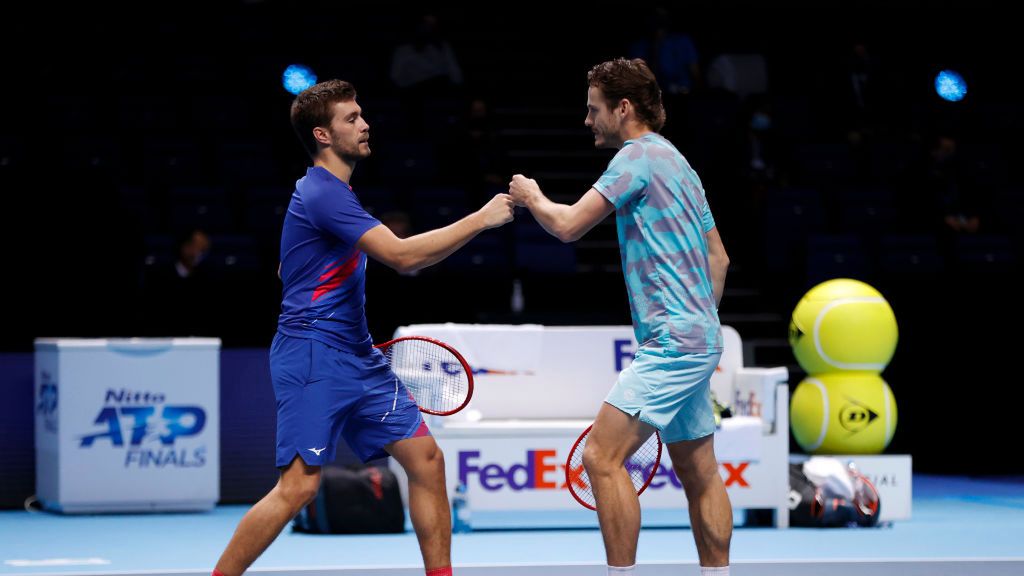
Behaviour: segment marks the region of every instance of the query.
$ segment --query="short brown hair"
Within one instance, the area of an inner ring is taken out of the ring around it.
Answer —
[[[666,116],[662,100],[662,95],[655,76],[644,60],[638,58],[629,60],[622,57],[595,65],[587,74],[589,86],[600,88],[608,104],[613,106],[623,99],[627,99],[633,104],[639,120],[656,132],[661,130],[665,122]]]
[[[333,115],[333,106],[338,102],[346,102],[356,99],[356,91],[351,83],[340,80],[329,80],[310,87],[298,94],[291,105],[290,114],[291,123],[301,143],[311,157],[315,157],[318,151],[317,143],[311,131],[316,127],[329,126]]]

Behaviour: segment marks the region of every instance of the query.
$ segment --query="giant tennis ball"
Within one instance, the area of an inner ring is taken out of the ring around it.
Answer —
[[[798,363],[809,375],[831,372],[858,371],[881,372],[892,358],[898,339],[897,323],[891,307],[882,295],[868,284],[853,279],[834,279],[822,283],[809,290],[798,303],[792,314],[789,332],[789,340]]]
[[[808,376],[795,389],[790,402],[791,429],[798,444],[807,452],[813,454],[879,454],[892,440],[897,420],[897,408],[890,387],[879,375],[864,372],[859,373],[838,373]]]

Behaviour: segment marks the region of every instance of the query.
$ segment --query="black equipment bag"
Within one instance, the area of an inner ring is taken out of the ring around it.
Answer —
[[[371,534],[404,532],[405,514],[397,479],[393,472],[385,467],[358,464],[347,466],[326,466],[322,468],[321,487],[315,499],[300,512],[293,522],[294,529],[300,532],[334,534]]]
[[[853,470],[848,471],[855,485],[855,494],[852,502],[835,494],[825,486],[818,486],[804,474],[802,464],[791,463],[789,471],[790,481],[789,507],[791,525],[795,527],[839,527],[854,526],[869,527],[877,525],[880,513],[880,499],[876,489],[865,476]]]

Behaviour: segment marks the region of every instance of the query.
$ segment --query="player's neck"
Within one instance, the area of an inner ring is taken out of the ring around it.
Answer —
[[[653,133],[651,129],[645,125],[637,122],[630,122],[622,126],[622,129],[619,133],[623,143],[628,140],[634,140]]]
[[[355,167],[354,163],[348,163],[337,156],[332,154],[321,153],[318,157],[314,159],[314,166],[318,166],[324,168],[333,175],[347,184],[349,183]]]
[[[625,145],[627,140],[634,140],[655,132],[643,124],[634,120],[627,120],[618,131],[618,137],[621,144],[614,148],[622,149]]]

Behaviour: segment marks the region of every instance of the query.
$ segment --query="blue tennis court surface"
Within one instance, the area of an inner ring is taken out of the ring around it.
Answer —
[[[979,479],[914,475],[913,519],[881,528],[864,529],[736,528],[732,544],[733,574],[858,574],[911,576],[917,574],[1024,574],[1024,479]],[[62,516],[46,513],[0,512],[0,574],[62,575],[83,574],[208,574],[248,506],[221,506],[208,513],[134,515]],[[524,513],[473,517],[479,530],[453,537],[453,556],[457,574],[467,575],[604,575],[603,550],[594,514],[581,509],[578,513]],[[306,535],[286,531],[254,565],[251,573],[311,575],[348,574],[399,576],[423,574],[415,534],[340,536]],[[648,514],[651,527],[642,532],[638,557],[639,575],[697,574],[697,558],[689,529],[677,527],[685,519],[681,511],[677,516]]]

